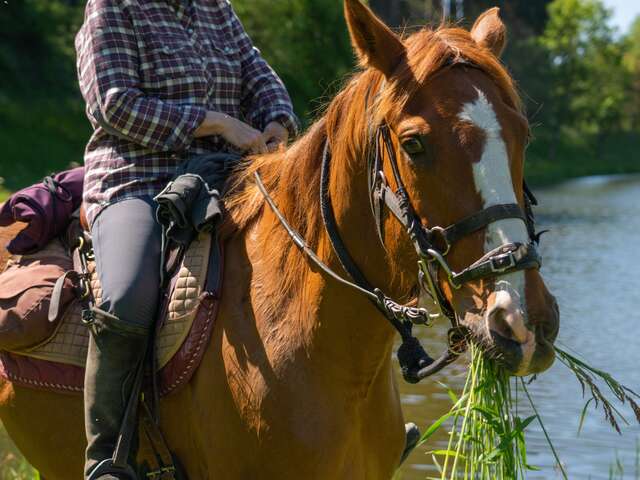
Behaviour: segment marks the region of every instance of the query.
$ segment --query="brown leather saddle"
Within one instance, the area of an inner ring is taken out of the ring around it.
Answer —
[[[223,244],[216,235],[202,233],[178,256],[172,255],[169,261],[173,264],[157,321],[155,353],[155,361],[159,375],[159,393],[166,396],[188,382],[198,367],[210,338],[217,313],[221,295],[224,263]],[[69,392],[82,392],[89,330],[82,320],[83,302],[77,299],[63,312],[50,320],[54,325],[32,325],[24,334],[29,336],[28,346],[22,345],[9,351],[0,351],[0,376],[20,386],[49,390]],[[95,304],[100,304],[101,288],[93,260],[90,256],[86,264],[89,292]],[[59,255],[64,249],[64,241],[56,239],[43,250],[33,255],[45,258],[54,251]],[[81,271],[77,254],[69,255],[76,273]],[[13,258],[10,262],[27,262],[29,256]],[[76,228],[75,236],[81,230]],[[81,216],[81,222],[86,220]]]

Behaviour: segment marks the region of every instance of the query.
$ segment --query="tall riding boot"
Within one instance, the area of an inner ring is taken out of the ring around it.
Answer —
[[[135,480],[132,469],[129,473],[110,467],[111,461],[117,442],[122,421],[135,381],[136,373],[140,364],[144,359],[148,334],[147,328],[127,323],[114,316],[94,308],[95,320],[91,325],[91,331],[84,386],[85,426],[88,446],[86,451],[85,478],[92,480]]]

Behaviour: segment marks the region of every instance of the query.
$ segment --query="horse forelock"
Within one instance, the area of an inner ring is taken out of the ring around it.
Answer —
[[[387,89],[380,93],[376,118],[393,124],[401,114],[408,103],[420,89],[427,87],[430,78],[447,67],[462,64],[472,65],[487,74],[497,86],[505,102],[517,111],[522,111],[522,103],[512,78],[500,61],[489,50],[479,47],[467,30],[460,28],[449,28],[444,26],[435,30],[423,29],[407,37],[404,41],[407,52],[405,60],[400,63]]]

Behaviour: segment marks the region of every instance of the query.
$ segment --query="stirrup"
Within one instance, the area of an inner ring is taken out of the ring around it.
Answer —
[[[137,480],[137,476],[136,473],[130,465],[125,468],[113,466],[113,460],[110,458],[102,461],[96,466],[86,480],[99,480],[100,476],[110,474],[126,480]]]

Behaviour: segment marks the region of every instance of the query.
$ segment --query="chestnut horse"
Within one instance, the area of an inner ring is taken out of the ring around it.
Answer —
[[[257,157],[235,180],[228,206],[225,288],[216,325],[201,366],[187,387],[161,400],[161,427],[191,479],[390,479],[398,466],[405,443],[404,421],[393,369],[394,330],[366,298],[326,276],[299,251],[258,190],[252,172],[259,171],[277,206],[323,261],[345,276],[323,227],[319,202],[320,166],[324,141],[332,145],[333,164],[329,185],[339,231],[347,248],[368,279],[391,296],[410,302],[417,295],[416,253],[404,229],[386,213],[382,243],[378,238],[369,203],[366,153],[370,146],[370,127],[387,122],[402,175],[416,211],[425,225],[449,225],[492,204],[523,203],[523,165],[528,126],[511,79],[498,59],[505,43],[505,28],[495,8],[485,13],[469,32],[459,28],[424,29],[403,39],[392,32],[359,0],[345,0],[345,13],[354,48],[362,67],[308,132],[285,151]],[[552,343],[559,327],[557,308],[536,268],[488,279],[470,282],[453,290],[443,276],[438,281],[461,322],[471,329],[478,342],[501,355],[506,367],[519,375],[545,370],[553,360]],[[84,440],[81,397],[31,390],[4,382],[1,389],[0,418],[19,448],[46,480],[68,480],[82,476]],[[454,270],[463,268],[504,242],[529,242],[525,225],[520,219],[501,219],[454,244],[447,258]]]

